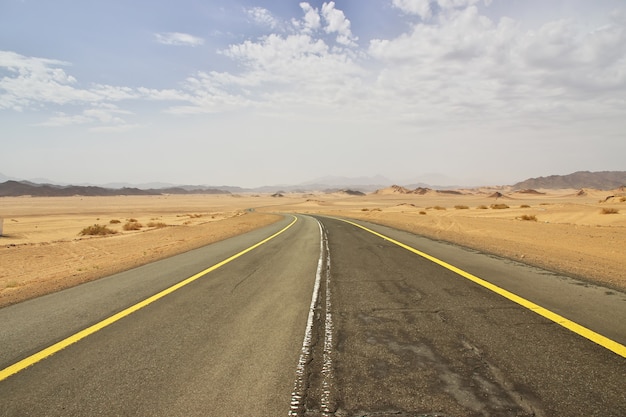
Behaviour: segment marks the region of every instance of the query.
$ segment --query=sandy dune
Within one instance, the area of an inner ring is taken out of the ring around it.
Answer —
[[[364,196],[350,196],[344,193],[287,194],[279,198],[263,195],[220,195],[113,197],[21,197],[0,199],[0,215],[4,221],[3,235],[0,239],[0,306],[6,305],[88,281],[223,239],[276,221],[278,212],[317,213],[364,219],[496,254],[626,290],[626,193],[623,189],[611,191],[575,190],[511,192],[505,189],[460,190],[454,193],[444,193],[428,190],[407,194],[407,190],[390,188]],[[81,229],[95,224],[104,225],[118,233],[105,236],[80,236]],[[143,225],[139,230],[126,231],[123,226],[130,221]]]

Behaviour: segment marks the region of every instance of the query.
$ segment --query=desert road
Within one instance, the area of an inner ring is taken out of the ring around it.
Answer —
[[[449,416],[626,416],[626,294],[506,260],[377,225],[318,216],[296,215],[264,228],[158,262],[63,291],[0,309],[0,416]]]

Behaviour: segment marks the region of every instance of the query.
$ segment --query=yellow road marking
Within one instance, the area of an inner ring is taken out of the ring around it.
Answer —
[[[613,352],[622,357],[626,358],[626,346],[593,331],[566,318],[519,296],[445,262],[418,250],[349,220],[339,219],[340,220],[353,225],[431,261],[469,280],[502,296],[540,315],[597,344]]]
[[[92,334],[104,328],[150,304],[183,287],[251,251],[281,234],[291,227],[298,220],[294,215],[294,220],[288,225],[274,234],[250,247],[206,269],[162,291],[136,304],[89,327],[26,358],[4,369],[0,370],[0,381],[1,381],[46,358]]]

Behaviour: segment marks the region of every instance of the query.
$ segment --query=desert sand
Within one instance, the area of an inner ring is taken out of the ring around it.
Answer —
[[[276,222],[280,217],[274,213],[309,213],[362,219],[501,256],[617,289],[626,290],[626,192],[622,189],[610,191],[586,190],[531,190],[516,192],[503,188],[460,190],[453,193],[422,190],[410,194],[399,186],[356,197],[345,193],[295,193],[277,197],[266,195],[194,195],[94,197],[0,197],[0,216],[4,221],[3,234],[0,238],[0,307],[92,280],[199,247]],[[117,232],[104,236],[81,235],[82,230],[96,224]],[[125,230],[125,224],[136,225],[135,230]]]

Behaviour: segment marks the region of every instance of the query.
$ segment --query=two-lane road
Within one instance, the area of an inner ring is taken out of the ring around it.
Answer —
[[[626,409],[626,361],[624,357],[440,265],[398,245],[400,242],[458,267],[553,312],[622,347],[626,342],[626,293],[583,285],[576,281],[518,264],[379,226],[364,224],[370,231],[336,219],[286,216],[283,221],[260,230],[78,287],[0,310],[0,416],[285,416],[289,415],[384,416],[444,415],[451,416],[623,416]],[[31,356],[64,340],[68,345],[40,361]],[[79,336],[93,325],[88,336]]]

